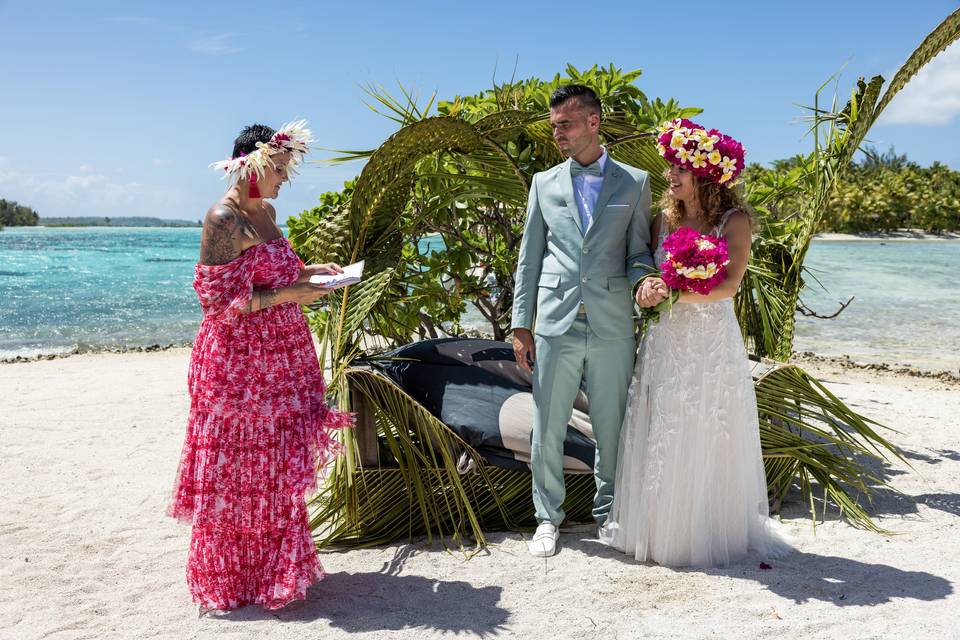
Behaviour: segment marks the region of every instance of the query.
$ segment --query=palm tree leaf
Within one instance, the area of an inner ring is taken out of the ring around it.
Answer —
[[[434,535],[463,547],[465,543],[485,545],[484,531],[528,529],[535,525],[529,474],[488,466],[474,449],[387,378],[366,368],[347,369],[346,378],[355,392],[363,395],[373,409],[379,445],[379,465],[374,468],[360,466],[355,434],[350,430],[342,432],[346,453],[334,463],[318,495],[311,502],[312,514],[310,523],[318,546],[338,545],[366,546],[424,535],[431,541]],[[567,494],[564,507],[572,521],[590,521],[595,482],[591,474],[570,474],[566,476]],[[475,471],[463,474],[458,471],[458,455],[474,462]]]
[[[488,190],[487,199],[499,201],[512,206],[525,207],[529,186],[529,178],[506,150],[491,140],[484,138],[484,145],[469,153],[450,152],[445,155],[455,161],[463,170],[459,173],[422,172],[418,174],[418,178],[436,179],[443,182],[440,192],[444,194],[450,190],[477,191]]]
[[[927,64],[935,57],[960,37],[960,8],[952,13],[946,18],[927,36],[896,73],[889,84],[885,93],[873,112],[874,118],[878,117],[883,110],[900,90]]]
[[[372,309],[381,299],[385,290],[389,287],[395,274],[395,267],[386,267],[379,271],[368,272],[360,283],[334,291],[329,295],[330,301],[331,327],[334,331],[330,338],[332,359],[345,367],[343,354],[359,340],[358,332],[362,330],[364,322]]]
[[[391,136],[371,157],[358,178],[352,200],[351,209],[354,228],[361,243],[367,235],[375,236],[378,231],[390,225],[405,207],[414,182],[416,165],[424,155],[441,150],[455,150],[468,153],[481,145],[481,138],[472,125],[458,118],[438,116],[408,125]]]
[[[526,188],[518,188],[516,179],[489,175],[469,175],[457,176],[455,180],[448,174],[421,174],[421,177],[443,179],[447,186],[443,191],[440,198],[436,199],[431,206],[432,210],[443,208],[455,202],[472,199],[493,200],[515,207],[523,207],[526,202]]]
[[[319,217],[312,227],[291,227],[289,239],[301,257],[307,263],[322,262],[335,262],[346,265],[352,255],[352,223],[349,208],[343,207],[332,215]]]
[[[481,136],[496,143],[515,137],[516,133],[523,130],[532,122],[545,119],[546,115],[520,110],[504,110],[487,115],[474,123],[475,131]]]
[[[667,180],[664,174],[669,165],[659,154],[656,149],[654,137],[649,134],[635,134],[607,142],[607,148],[610,154],[615,159],[648,172],[654,202],[658,201],[667,187]]]
[[[871,490],[879,486],[890,488],[883,479],[865,471],[864,459],[883,461],[889,455],[905,462],[900,451],[876,431],[877,423],[854,412],[821,383],[795,365],[761,361],[766,370],[756,380],[755,386],[760,424],[760,434],[770,495],[773,503],[777,506],[792,486],[797,486],[811,506],[811,516],[816,522],[814,487],[810,480],[815,480],[823,493],[819,499],[825,511],[832,504],[854,526],[882,532],[871,520],[861,500],[869,497]]]
[[[320,150],[341,154],[341,155],[331,158],[315,160],[309,162],[316,164],[327,164],[353,162],[359,160],[366,160],[375,153],[375,150],[350,150],[328,149],[322,149]]]

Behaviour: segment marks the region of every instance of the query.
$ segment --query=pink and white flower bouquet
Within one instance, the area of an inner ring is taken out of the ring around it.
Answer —
[[[726,278],[727,266],[730,261],[726,239],[721,236],[702,234],[688,227],[681,227],[672,233],[664,240],[663,247],[666,253],[665,260],[659,265],[660,271],[659,275],[671,290],[667,298],[654,307],[643,309],[642,317],[656,321],[664,310],[669,310],[679,297],[680,292],[693,292],[703,295],[707,295]]]

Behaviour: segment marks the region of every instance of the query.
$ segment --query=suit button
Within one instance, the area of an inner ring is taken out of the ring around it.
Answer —
[[[587,248],[583,248],[582,252],[583,254],[587,254],[589,253],[589,249]]]
[[[581,280],[582,283],[586,283],[588,280],[588,278],[587,277],[583,277]]]

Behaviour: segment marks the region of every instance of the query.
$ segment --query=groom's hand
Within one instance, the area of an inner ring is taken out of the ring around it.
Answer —
[[[661,278],[653,277],[649,277],[642,281],[640,288],[637,290],[636,300],[639,306],[643,308],[653,307],[666,298],[669,293],[669,289],[665,283]]]
[[[532,373],[533,367],[535,360],[535,346],[532,333],[529,329],[521,328],[515,328],[513,331],[513,348],[517,364],[524,370]]]

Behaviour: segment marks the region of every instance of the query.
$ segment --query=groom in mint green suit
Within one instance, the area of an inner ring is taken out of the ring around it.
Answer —
[[[595,474],[597,489],[592,516],[602,526],[612,505],[620,433],[635,356],[634,288],[654,267],[649,245],[651,192],[646,172],[610,159],[599,140],[601,105],[593,91],[581,85],[564,85],[551,96],[550,123],[559,149],[569,160],[534,176],[529,195],[527,215],[516,274],[512,318],[514,351],[520,366],[533,372],[534,420],[531,453],[535,514],[539,525],[529,549],[534,556],[554,555],[559,527],[564,518],[563,442],[581,380],[585,377],[591,423],[596,441]]]

